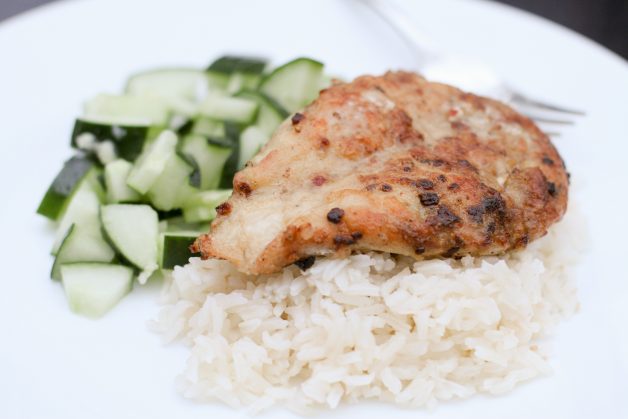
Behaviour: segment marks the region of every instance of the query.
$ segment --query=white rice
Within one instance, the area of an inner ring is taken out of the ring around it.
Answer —
[[[176,269],[164,289],[164,306],[153,326],[168,341],[182,340],[191,350],[186,369],[178,379],[184,397],[200,401],[219,400],[234,407],[245,406],[256,412],[278,403],[303,413],[314,407],[335,407],[341,402],[375,399],[411,406],[432,406],[439,400],[463,398],[479,392],[497,394],[509,391],[518,383],[551,371],[538,340],[547,335],[562,318],[572,315],[578,308],[575,282],[567,269],[576,262],[584,241],[580,220],[571,210],[547,236],[530,244],[527,249],[504,257],[466,257],[461,260],[435,260],[419,262],[375,253],[355,255],[343,260],[320,258],[305,274],[291,266],[272,276],[252,277],[238,273],[227,261],[192,259],[189,265]]]

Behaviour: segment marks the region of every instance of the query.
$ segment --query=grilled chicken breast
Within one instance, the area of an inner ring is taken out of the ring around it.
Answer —
[[[568,175],[562,160],[548,138],[529,120],[502,103],[463,92],[451,86],[429,82],[417,74],[405,72],[390,72],[380,77],[363,76],[350,83],[337,84],[321,92],[317,100],[283,123],[265,147],[234,179],[234,192],[231,198],[217,208],[218,215],[209,234],[200,236],[193,247],[205,258],[228,259],[242,272],[253,274],[271,273],[295,262],[306,268],[316,255],[343,256],[353,251],[375,250],[421,258],[498,254],[521,247],[545,234],[550,225],[560,219],[566,209],[568,193]]]

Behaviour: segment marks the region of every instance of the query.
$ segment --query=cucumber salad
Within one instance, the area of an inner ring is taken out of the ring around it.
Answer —
[[[216,215],[215,207],[230,197],[234,174],[252,158],[285,118],[313,100],[330,81],[323,71],[323,64],[308,58],[299,58],[269,71],[267,60],[246,57],[224,56],[213,62],[207,69],[177,68],[156,69],[133,75],[128,80],[122,94],[101,94],[85,102],[83,115],[76,120],[71,137],[74,154],[64,165],[43,197],[36,212],[55,222],[56,230],[52,248],[54,259],[50,278],[62,282],[71,309],[77,313],[92,317],[102,316],[130,291],[135,280],[141,283],[187,262],[192,255],[188,249],[197,236],[208,231],[210,223]]]

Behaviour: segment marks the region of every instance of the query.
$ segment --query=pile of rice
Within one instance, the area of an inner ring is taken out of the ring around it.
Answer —
[[[185,370],[178,379],[183,396],[199,401],[219,400],[232,406],[246,406],[257,412],[277,403],[302,412],[314,407],[336,407],[339,403],[373,399],[413,406],[432,406],[439,400],[464,398],[478,392],[497,394],[511,390],[516,384],[551,370],[538,343],[561,319],[574,313],[578,306],[575,284],[567,269],[578,259],[583,228],[572,210],[545,237],[530,244],[525,250],[502,257],[466,257],[460,260],[433,260],[420,262],[378,253],[356,254],[346,259],[319,259],[306,273],[291,265],[275,275],[255,277],[240,274],[226,261],[192,259],[186,267],[176,269],[164,289],[164,306],[153,326],[168,341],[182,340],[192,350]]]

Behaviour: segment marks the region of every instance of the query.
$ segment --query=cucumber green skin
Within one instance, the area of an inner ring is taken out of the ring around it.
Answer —
[[[85,157],[75,156],[68,160],[51,184],[39,205],[36,212],[54,221],[58,220],[71,196],[76,187],[93,166],[94,162],[90,159]]]
[[[165,234],[163,239],[162,262],[161,269],[172,269],[176,266],[182,266],[188,263],[189,258],[198,255],[190,252],[189,248],[201,233],[191,235],[185,235],[177,234],[173,235]]]
[[[110,125],[77,119],[75,123],[71,139],[71,143],[72,147],[77,148],[76,140],[79,135],[86,133],[92,134],[98,142],[109,140],[112,141],[116,148],[116,152],[118,156],[132,162],[137,158],[142,151],[146,142],[156,137],[163,127],[141,126],[132,126]],[[122,131],[123,135],[119,135]]]
[[[158,210],[156,209],[158,216],[159,221],[168,220],[174,219],[179,217],[182,215],[182,211],[180,208],[176,208],[168,211],[164,211]]]
[[[207,69],[208,72],[212,72],[228,74],[239,72],[247,74],[262,74],[267,64],[267,60],[262,58],[253,57],[223,56],[214,61]]]

